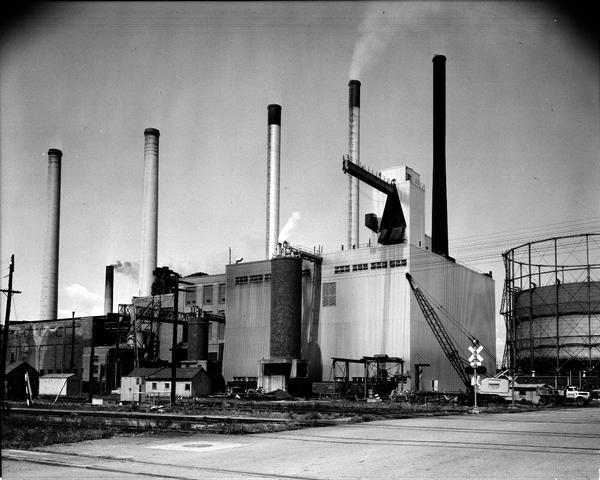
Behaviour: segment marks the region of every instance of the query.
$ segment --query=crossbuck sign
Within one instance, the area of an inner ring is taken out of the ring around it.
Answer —
[[[483,346],[480,345],[476,346],[468,346],[470,353],[471,351],[471,355],[468,360],[469,360],[471,368],[472,367],[476,367],[480,366],[483,360],[483,358],[480,354],[483,349]]]

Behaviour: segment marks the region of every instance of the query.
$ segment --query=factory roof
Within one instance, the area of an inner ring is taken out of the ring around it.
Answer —
[[[189,380],[204,372],[204,368],[198,367],[196,368],[176,368],[176,380]],[[148,375],[148,379],[155,380],[170,380],[172,372],[170,367],[166,367],[150,375]]]
[[[73,377],[77,377],[78,376],[74,373],[54,373],[50,374],[46,374],[40,377],[40,379],[52,379],[54,378],[61,379]]]
[[[137,367],[139,368],[135,368],[125,376],[128,377],[147,377],[161,370],[164,367]]]

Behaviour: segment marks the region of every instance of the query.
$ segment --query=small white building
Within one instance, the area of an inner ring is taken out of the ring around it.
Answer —
[[[195,368],[176,368],[176,390],[175,392],[177,397],[192,398],[198,396],[208,396],[210,392],[210,380],[205,370],[200,367]],[[153,398],[170,397],[171,391],[171,367],[166,367],[148,376],[145,385],[147,398]]]
[[[49,374],[39,377],[39,396],[49,396],[72,397],[80,395],[82,391],[81,384],[81,377],[73,373],[56,373],[52,374]]]
[[[139,403],[145,401],[146,393],[146,383],[148,376],[149,376],[161,370],[161,368],[136,368],[127,375],[121,378],[120,399],[123,402],[135,402]]]

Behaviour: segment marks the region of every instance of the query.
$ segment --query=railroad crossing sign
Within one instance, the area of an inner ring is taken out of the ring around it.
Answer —
[[[483,360],[483,358],[480,354],[480,353],[483,349],[483,345],[479,345],[475,346],[468,346],[470,353],[471,351],[471,355],[468,360],[470,362],[470,366],[472,367],[476,367],[480,366]]]

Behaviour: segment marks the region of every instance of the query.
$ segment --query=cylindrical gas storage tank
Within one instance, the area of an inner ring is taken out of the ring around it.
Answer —
[[[550,375],[565,374],[571,371],[593,371],[600,366],[600,234],[585,234],[550,239],[528,243],[512,249],[503,254],[506,272],[503,313],[506,319],[508,335],[507,346],[514,366],[523,371]]]
[[[299,257],[291,256],[282,256],[271,259],[271,307],[270,330],[270,354],[271,358],[299,359],[301,354],[301,320],[302,298],[302,261]]]
[[[188,322],[188,360],[199,360],[204,361],[208,360],[208,347],[209,341],[208,332],[209,330],[208,319],[201,317],[191,318]]]

